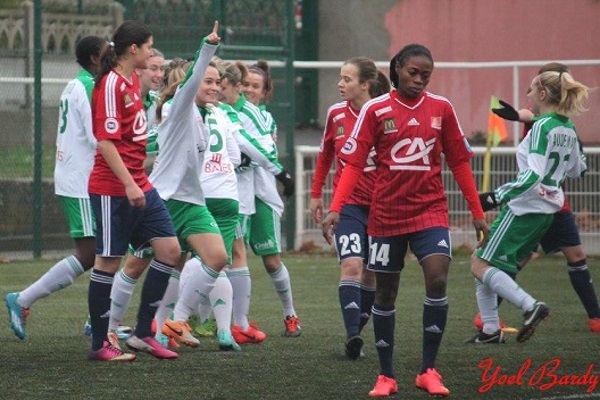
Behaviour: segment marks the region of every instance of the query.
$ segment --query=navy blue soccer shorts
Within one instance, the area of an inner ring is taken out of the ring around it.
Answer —
[[[159,196],[154,188],[145,193],[146,208],[137,208],[130,205],[127,197],[122,197],[90,194],[90,199],[97,223],[96,246],[96,254],[102,257],[122,257],[127,253],[129,244],[136,250],[147,247],[152,239],[176,236],[173,224],[162,199]]]
[[[419,262],[428,257],[434,255],[442,255],[451,258],[451,244],[449,230],[444,227],[433,227],[420,231],[407,234],[388,237],[377,237],[373,236],[369,237],[369,256],[367,269],[375,272],[392,273],[399,273],[404,267],[406,254],[409,247],[416,257]]]
[[[348,258],[355,257],[360,257],[366,264],[368,252],[368,242],[367,225],[369,210],[369,206],[349,205],[344,205],[340,214],[340,219],[334,235],[336,249],[338,256],[338,261]]]
[[[545,254],[555,253],[564,247],[573,247],[581,244],[581,242],[574,214],[570,211],[566,212],[559,212],[555,214],[552,223],[540,241],[540,244]]]

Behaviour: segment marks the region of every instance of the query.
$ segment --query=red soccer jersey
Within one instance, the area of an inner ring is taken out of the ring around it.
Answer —
[[[103,140],[112,140],[116,147],[124,163],[138,186],[145,192],[153,188],[144,170],[144,162],[146,155],[147,125],[146,116],[137,74],[132,74],[130,81],[113,70],[102,78],[99,86],[93,90],[92,105],[93,131],[96,138],[99,142]],[[99,150],[97,150],[93,169],[90,176],[88,189],[90,193],[95,194],[117,196],[126,196],[124,185],[112,171]]]
[[[372,196],[367,233],[373,236],[391,236],[419,231],[432,227],[449,227],[448,208],[441,173],[441,156],[444,152],[446,162],[451,168],[470,159],[472,153],[458,122],[454,109],[448,100],[443,97],[426,92],[416,99],[401,98],[395,91],[370,101],[363,106],[357,124],[339,154],[341,160],[362,169],[373,146],[377,155],[377,171],[375,184],[371,192]]]
[[[358,117],[358,112],[350,106],[350,102],[344,101],[332,105],[328,110],[324,134],[321,144],[314,175],[311,193],[311,198],[320,198],[322,195],[322,190],[330,167],[334,158],[339,152],[346,140],[350,135]],[[355,187],[351,195],[346,204],[363,205],[369,205],[371,201],[371,193],[375,179],[375,175],[374,150],[369,155],[366,166],[363,171],[363,175]],[[333,181],[333,188],[334,192],[342,172],[344,165],[338,157],[336,160],[336,169]]]

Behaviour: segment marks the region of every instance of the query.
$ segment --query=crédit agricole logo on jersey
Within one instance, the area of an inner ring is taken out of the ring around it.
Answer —
[[[420,137],[414,137],[412,138],[406,138],[399,140],[396,144],[391,147],[390,154],[391,158],[397,165],[390,165],[390,170],[416,170],[429,171],[431,168],[429,154],[433,148],[436,140],[436,137],[426,140]]]
[[[146,139],[148,135],[147,132],[147,122],[145,110],[137,110],[134,121],[133,126],[133,132],[135,136],[133,137],[133,141],[136,142]]]

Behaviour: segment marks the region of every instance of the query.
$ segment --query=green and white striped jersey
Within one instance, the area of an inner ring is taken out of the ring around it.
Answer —
[[[93,133],[91,109],[91,95],[94,85],[94,78],[87,70],[82,69],[76,78],[70,81],[62,92],[60,100],[59,115],[56,143],[56,158],[54,174],[55,193],[64,197],[89,198],[88,191],[88,180],[94,164],[94,159],[97,143]]]
[[[209,63],[210,59],[217,49],[217,45],[208,44],[204,39],[194,61],[174,95],[168,117],[159,126],[157,142],[160,150],[149,178],[163,200],[173,199],[203,206],[205,202],[199,176],[204,159],[203,153],[207,145],[209,133],[207,128],[194,101],[195,96]]]
[[[157,136],[158,130],[158,123],[156,117],[157,105],[159,98],[159,94],[154,91],[150,91],[144,100],[144,106],[146,111],[148,136],[147,137],[146,154],[149,155],[156,156],[158,152]]]
[[[254,168],[247,168],[237,173],[240,198],[240,214],[251,215],[255,213],[254,196],[259,198],[281,213],[283,212],[283,203],[278,194],[274,176],[283,171],[283,167],[278,160],[276,148],[263,116],[259,109],[246,100],[245,96],[242,94],[239,100],[233,106],[221,105],[226,110],[231,109],[228,113],[232,122],[239,124],[240,128],[235,136],[236,140],[241,151],[250,157],[253,163],[258,165]],[[256,179],[258,172],[260,179]]]
[[[579,139],[574,124],[566,117],[553,112],[537,117],[530,131],[519,145],[517,149],[517,160],[519,172],[515,180],[505,184],[495,190],[496,199],[502,203],[507,203],[514,215],[521,215],[533,213],[552,214],[560,210],[564,202],[564,195],[561,185],[566,177],[576,178],[581,177],[587,168],[585,157],[581,149]]]

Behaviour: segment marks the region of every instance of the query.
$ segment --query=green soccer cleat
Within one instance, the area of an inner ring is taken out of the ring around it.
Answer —
[[[198,338],[205,337],[215,337],[217,334],[217,329],[216,320],[213,318],[209,318],[203,322],[199,321],[198,317],[194,316],[189,319],[189,324],[192,330],[192,334]]]

